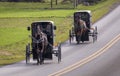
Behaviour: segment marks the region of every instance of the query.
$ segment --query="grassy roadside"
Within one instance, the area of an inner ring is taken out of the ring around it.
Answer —
[[[93,16],[92,16],[92,22],[94,23],[95,22],[103,17],[110,12],[112,10],[117,7],[116,6],[118,6],[120,4],[120,1],[119,0],[111,0],[103,3],[102,5],[100,5],[101,7],[98,7],[97,9],[93,10],[93,13],[92,14]],[[98,11],[97,9],[99,9]],[[98,5],[99,6],[99,5]]]
[[[118,0],[109,0],[106,2],[102,2],[104,3],[97,4],[93,6],[87,6],[79,5],[77,9],[71,9],[67,10],[63,9],[59,10],[61,9],[52,10],[48,9],[45,10],[41,9],[38,8],[41,6],[41,8],[45,8],[49,6],[49,4],[46,6],[45,6],[42,4],[38,6],[37,7],[38,3],[32,3],[28,4],[29,6],[25,3],[18,4],[14,5],[16,3],[11,4],[7,3],[0,3],[0,62],[1,60],[0,65],[3,65],[13,63],[21,60],[24,59],[25,53],[25,46],[29,40],[28,37],[29,32],[27,32],[26,27],[32,23],[33,21],[46,20],[50,20],[54,21],[56,26],[57,26],[56,35],[56,39],[55,37],[56,42],[60,42],[58,41],[64,42],[67,38],[68,40],[68,31],[71,27],[73,21],[71,15],[72,17],[73,12],[82,9],[91,10],[92,12],[92,21],[95,22],[99,19],[104,15],[109,12],[109,11],[111,7],[114,3],[120,1]],[[34,6],[34,7],[32,6],[33,4]],[[59,8],[61,6],[60,4]],[[17,9],[18,8],[20,9]]]

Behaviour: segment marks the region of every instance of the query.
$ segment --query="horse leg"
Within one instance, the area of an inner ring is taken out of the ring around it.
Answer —
[[[78,45],[80,43],[82,34],[81,35],[82,31],[81,29],[78,34]]]
[[[44,63],[44,57],[45,49],[44,47],[44,51],[41,51],[40,58],[40,62],[41,64]]]
[[[82,29],[81,32],[81,38],[82,44],[84,41],[83,37],[84,38],[85,37],[86,29]]]
[[[42,63],[44,63],[44,51],[42,54]]]
[[[39,58],[39,51],[41,50],[38,49],[36,50],[37,54],[37,64],[39,64],[40,63]]]
[[[45,44],[44,49],[42,53],[42,63],[44,63],[44,56],[46,51],[47,45],[46,46]]]
[[[45,46],[45,42],[43,42],[42,45],[41,53],[40,58],[40,62],[41,64],[44,63],[44,52],[46,47]]]
[[[43,62],[43,52],[40,52],[40,56],[39,54],[40,60],[40,64],[44,63]]]
[[[40,63],[39,58],[39,54],[37,52],[37,64],[39,64]]]

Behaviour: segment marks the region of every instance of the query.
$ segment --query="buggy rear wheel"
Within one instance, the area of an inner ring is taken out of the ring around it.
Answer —
[[[97,33],[98,35],[97,31],[97,27],[96,26],[94,31],[93,32],[93,36],[92,34],[93,38],[93,44],[97,39]]]
[[[27,65],[30,61],[30,42],[27,46],[26,44],[26,63]]]
[[[61,61],[61,44],[59,44],[58,47],[58,63],[62,62]]]
[[[69,41],[71,45],[72,37],[71,30],[69,30]]]

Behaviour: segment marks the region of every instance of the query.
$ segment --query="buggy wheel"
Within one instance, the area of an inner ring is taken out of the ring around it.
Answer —
[[[27,46],[26,44],[26,63],[27,65],[30,61],[30,42]]]
[[[61,61],[61,44],[59,44],[58,49],[58,63],[62,62]]]
[[[93,39],[93,44],[96,40],[96,37],[95,32],[94,30],[92,35]]]
[[[97,39],[97,27],[95,27],[95,31],[94,29],[92,36],[93,36],[93,44]]]
[[[95,35],[93,35],[93,43],[94,43],[96,39],[95,40]]]
[[[69,41],[71,45],[72,37],[71,30],[69,30]]]
[[[97,25],[95,28],[96,39],[97,41],[97,33],[98,35],[97,29]]]

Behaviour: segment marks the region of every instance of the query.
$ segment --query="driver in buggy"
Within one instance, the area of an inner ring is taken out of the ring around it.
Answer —
[[[52,40],[51,42],[52,38],[51,27],[51,23],[49,23],[45,26],[47,27],[43,29],[43,31],[47,36],[47,37],[49,44],[52,44]]]

